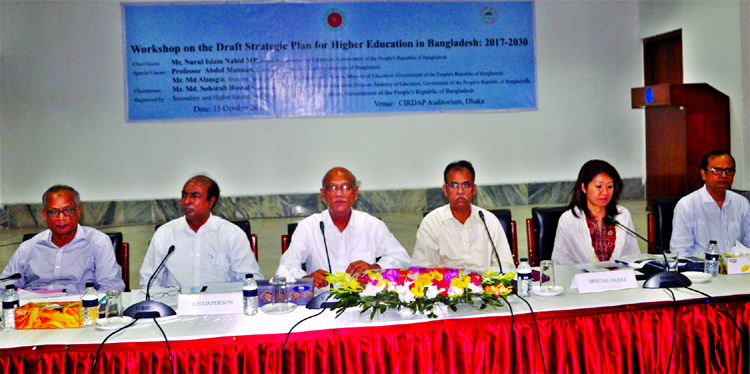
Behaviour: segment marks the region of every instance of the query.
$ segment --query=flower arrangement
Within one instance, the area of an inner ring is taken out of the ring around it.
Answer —
[[[502,306],[501,298],[506,298],[512,291],[511,280],[515,277],[515,273],[498,274],[489,270],[483,274],[455,269],[441,268],[411,268],[407,269],[390,269],[379,271],[368,270],[355,276],[344,273],[327,274],[326,280],[334,286],[330,297],[338,300],[331,309],[337,311],[336,318],[349,308],[359,306],[363,308],[362,313],[371,310],[370,319],[378,312],[383,313],[389,308],[408,308],[414,313],[428,313],[428,317],[435,318],[434,305],[443,304],[455,312],[459,303],[466,303],[482,310],[489,306],[495,307]],[[479,306],[474,305],[478,300]]]

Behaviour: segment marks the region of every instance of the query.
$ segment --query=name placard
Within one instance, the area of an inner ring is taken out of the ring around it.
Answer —
[[[621,270],[605,272],[585,273],[575,274],[574,282],[578,284],[579,293],[587,293],[600,292],[633,288],[637,288],[637,284],[635,274],[631,268],[625,270]]]
[[[229,293],[211,293],[189,294],[180,294],[178,298],[178,315],[197,315],[220,314],[227,314],[242,313],[243,305],[242,292],[231,292]]]

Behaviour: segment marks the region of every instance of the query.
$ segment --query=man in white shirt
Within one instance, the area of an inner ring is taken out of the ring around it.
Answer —
[[[358,197],[358,188],[355,176],[345,168],[337,167],[328,171],[322,181],[321,195],[328,208],[321,213],[311,215],[299,223],[293,235],[290,246],[281,259],[277,274],[287,277],[300,278],[313,278],[315,288],[321,288],[328,285],[325,276],[330,271],[354,274],[368,269],[403,268],[409,267],[411,262],[407,252],[399,243],[381,220],[366,213],[351,209]],[[307,271],[301,269],[304,263]]]
[[[729,153],[722,151],[715,151],[707,154],[701,161],[700,170],[701,176],[705,183],[704,187],[680,199],[675,209],[673,221],[673,230],[669,249],[678,251],[681,255],[703,255],[708,245],[710,240],[716,240],[721,253],[730,252],[736,241],[740,241],[745,247],[750,247],[750,202],[742,196],[729,190],[732,185],[736,169],[734,159]]]
[[[219,187],[210,177],[200,175],[189,179],[182,188],[181,209],[184,215],[161,226],[155,233],[151,241],[140,272],[140,286],[145,289],[149,279],[166,255],[169,248],[174,245],[175,251],[166,262],[163,269],[155,277],[153,284],[158,286],[183,288],[198,287],[207,283],[237,281],[243,280],[246,273],[252,273],[256,279],[263,279],[259,266],[253,255],[246,234],[236,225],[219,217],[211,215],[211,211],[219,198]]]
[[[471,204],[476,191],[474,167],[467,161],[458,161],[448,165],[444,172],[444,184],[442,188],[445,195],[449,199],[449,204],[431,211],[422,221],[417,232],[417,239],[412,257],[414,266],[464,268],[482,270],[498,265],[498,254],[502,265],[502,270],[507,271],[515,268],[506,235],[498,219],[488,211]],[[479,212],[483,213],[486,223],[487,229],[482,221]],[[497,249],[497,256],[493,249],[492,242]]]

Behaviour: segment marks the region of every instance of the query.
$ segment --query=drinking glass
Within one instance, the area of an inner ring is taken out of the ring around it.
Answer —
[[[540,263],[540,278],[539,282],[540,287],[539,292],[554,292],[556,284],[555,285],[555,280],[554,263],[549,260],[545,260]]]
[[[288,291],[287,287],[286,278],[278,276],[276,276],[271,280],[272,288],[272,306],[273,310],[279,312],[288,309]]]
[[[111,326],[112,325],[120,324],[122,319],[122,315],[123,309],[121,292],[117,290],[111,290],[106,292],[105,314],[106,324]]]

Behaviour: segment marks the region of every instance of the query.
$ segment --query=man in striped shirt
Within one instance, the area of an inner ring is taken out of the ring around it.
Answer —
[[[104,292],[111,290],[125,290],[121,274],[121,267],[116,263],[114,250],[111,241],[107,235],[93,228],[79,225],[81,209],[79,193],[71,187],[63,185],[54,185],[43,194],[44,207],[42,212],[49,229],[22,243],[16,251],[0,277],[3,278],[19,272],[22,277],[14,282],[17,287],[32,290],[56,290],[63,289],[69,293],[83,293],[86,282],[94,282],[97,289]]]
[[[728,153],[724,151],[714,151],[707,154],[701,161],[700,170],[701,176],[705,183],[704,187],[682,198],[678,203],[675,209],[670,247],[684,255],[703,255],[710,240],[715,240],[722,253],[729,252],[738,240],[746,247],[750,247],[750,202],[742,196],[729,190],[732,185],[736,169],[734,158]]]

